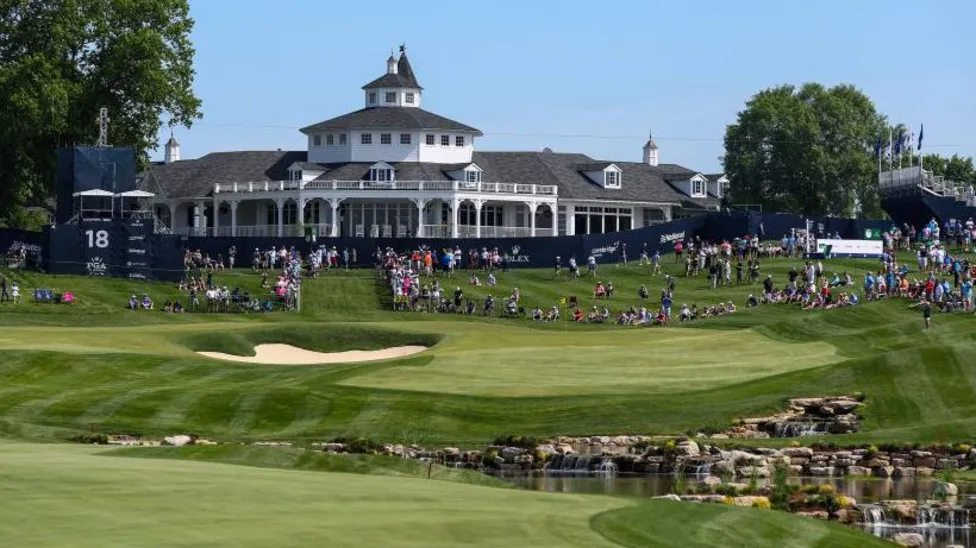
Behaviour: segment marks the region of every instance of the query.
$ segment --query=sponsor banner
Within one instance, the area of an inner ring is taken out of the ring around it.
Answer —
[[[827,258],[834,257],[880,257],[883,253],[883,242],[878,240],[860,240],[838,239],[817,239],[815,252],[822,255]]]

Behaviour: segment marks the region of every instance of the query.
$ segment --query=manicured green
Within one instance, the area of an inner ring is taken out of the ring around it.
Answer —
[[[933,330],[923,331],[920,314],[898,301],[866,304],[853,309],[810,312],[779,304],[746,311],[743,297],[758,289],[748,285],[711,289],[703,278],[677,278],[677,302],[708,304],[732,300],[741,306],[736,314],[669,328],[620,328],[614,325],[538,324],[525,320],[386,311],[388,290],[373,270],[332,271],[304,285],[302,313],[238,314],[135,312],[122,309],[128,294],[150,292],[156,300],[179,297],[175,284],[134,284],[127,281],[12,273],[26,296],[34,286],[74,289],[77,305],[0,304],[0,350],[0,432],[21,437],[65,438],[72,432],[92,430],[157,435],[190,432],[217,439],[323,440],[338,436],[358,436],[403,443],[479,445],[505,434],[531,435],[640,433],[668,435],[727,425],[737,417],[760,415],[780,409],[788,397],[864,392],[868,397],[861,434],[829,438],[836,443],[939,442],[976,439],[976,362],[967,358],[973,351],[972,315],[936,316]],[[431,350],[405,359],[373,363],[297,367],[238,364],[202,358],[196,349],[250,354],[253,343],[283,342],[321,351],[432,343]],[[546,306],[574,294],[589,308],[592,280],[553,280],[549,270],[523,270],[500,274],[496,296],[519,286],[525,307]],[[635,287],[647,283],[654,299],[664,281],[643,266],[602,266],[598,279],[613,281],[619,291],[610,308],[639,304]],[[260,278],[249,270],[215,275],[218,284],[254,288]],[[852,271],[858,280],[873,261],[829,261],[826,272]],[[466,286],[466,272],[441,282],[448,293],[456,285],[479,299],[489,288]],[[765,260],[763,269],[781,283],[794,259]]]
[[[117,458],[126,455],[147,456],[158,449],[112,451],[106,457],[103,447],[0,442],[0,459],[4,496],[0,498],[0,536],[8,546],[55,547],[163,547],[222,546],[248,547],[361,546],[502,548],[509,546],[605,548],[624,546],[866,546],[884,545],[859,532],[770,511],[584,495],[544,493],[415,478],[409,470],[372,461],[369,473],[324,473],[289,469],[297,462],[292,451],[268,448],[267,453],[204,448],[162,450],[164,458]],[[226,460],[259,466],[233,466],[200,460]],[[334,463],[309,468],[335,470]]]

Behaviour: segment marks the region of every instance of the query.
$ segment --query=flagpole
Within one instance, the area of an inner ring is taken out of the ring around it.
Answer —
[[[893,170],[893,129],[889,127],[889,134],[888,151],[889,167],[889,171]]]

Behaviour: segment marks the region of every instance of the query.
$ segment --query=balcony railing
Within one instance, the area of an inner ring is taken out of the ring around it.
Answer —
[[[488,182],[438,181],[357,181],[327,180],[325,181],[271,181],[235,183],[217,183],[214,187],[214,193],[268,193],[303,190],[308,191],[388,191],[392,190],[405,191],[430,191],[469,192],[491,194],[557,196],[558,188],[554,185]]]
[[[234,230],[231,226],[209,227],[177,227],[172,233],[185,236],[217,237],[230,237],[235,235],[239,237],[278,237],[278,225],[239,225]],[[303,225],[282,225],[282,237],[300,237],[304,236]],[[322,238],[331,236],[332,226],[328,224],[306,224],[304,227],[318,227],[317,236]]]

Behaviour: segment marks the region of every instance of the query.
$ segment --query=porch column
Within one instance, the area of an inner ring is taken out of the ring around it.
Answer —
[[[331,207],[331,232],[330,237],[338,237],[339,233],[339,221],[338,216],[339,210],[340,200],[332,198],[327,201]]]
[[[481,216],[482,206],[484,202],[481,200],[475,200],[474,204],[475,208],[476,226],[475,237],[481,239]]]
[[[296,220],[299,227],[300,236],[304,238],[305,236],[304,227],[305,223],[304,218],[305,207],[307,204],[307,200],[300,197],[297,201],[297,218]]]
[[[575,235],[575,206],[571,205],[566,205],[566,235]]]
[[[229,204],[231,212],[231,236],[237,236],[237,216],[238,200],[231,200]]]
[[[168,201],[164,203],[169,213],[169,228],[171,233],[175,233],[175,230],[177,225],[176,220],[176,216],[179,206],[179,202]]]
[[[529,215],[529,219],[530,237],[536,237],[536,213],[538,204],[534,203],[525,203],[528,207]]]
[[[277,209],[277,237],[283,237],[283,207],[286,200],[280,199],[276,199],[275,202]]]
[[[662,208],[663,215],[666,222],[670,222],[672,219],[672,206],[667,206]]]
[[[454,198],[451,202],[451,237],[457,239],[459,233],[458,229],[459,215],[460,200]]]
[[[193,215],[194,213],[193,226],[195,235],[201,235],[202,232],[201,227],[205,229],[206,224],[205,215],[205,201],[196,201],[194,204]]]
[[[213,236],[218,236],[219,224],[219,210],[220,200],[215,197],[213,201],[212,211],[213,219]]]
[[[558,210],[558,205],[555,203],[550,203],[549,206],[552,216],[552,224],[551,235],[555,237],[559,235],[559,230],[558,221],[559,217]],[[567,221],[568,223],[568,216]]]
[[[417,207],[418,211],[418,218],[417,229],[415,233],[415,237],[419,238],[424,236],[424,214],[427,202],[427,199],[415,199],[411,201],[413,201]]]

